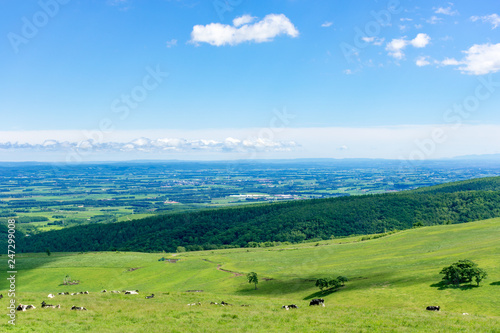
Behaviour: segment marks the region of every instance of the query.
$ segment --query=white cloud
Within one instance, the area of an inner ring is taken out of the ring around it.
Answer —
[[[462,52],[466,54],[466,55],[463,59],[459,61],[453,58],[447,58],[439,63],[442,65],[447,66],[461,66],[457,68],[466,74],[477,75],[483,75],[500,71],[500,43],[496,44],[488,44],[478,44],[474,45],[467,50]]]
[[[447,8],[441,7],[435,9],[435,13],[437,14],[441,14],[450,16],[459,15],[458,10],[452,8],[453,4],[451,3],[450,2],[450,6],[446,7]]]
[[[279,141],[262,138],[250,138],[242,140],[236,139],[229,137],[223,140],[207,139],[162,138],[156,139],[151,139],[142,137],[126,142],[97,142],[91,139],[78,142],[73,142],[53,140],[46,140],[41,143],[36,143],[0,142],[0,149],[5,150],[29,150],[41,152],[45,151],[58,152],[82,151],[115,153],[137,151],[150,153],[173,152],[204,151],[223,152],[240,152],[263,151],[267,152],[278,151],[291,151],[301,146],[293,141]]]
[[[494,13],[494,14],[478,17],[480,16],[472,16],[470,19],[474,22],[478,20],[480,20],[486,23],[490,23],[492,25],[492,29],[495,29],[500,26],[500,17],[498,14]]]
[[[496,72],[500,70],[500,43],[496,44],[487,44],[474,45],[468,49],[470,50],[464,51],[466,55],[465,59],[461,62],[465,65],[459,68],[459,69],[469,74],[482,75]]]
[[[231,45],[236,45],[245,42],[254,42],[259,43],[272,41],[274,37],[284,34],[293,37],[297,37],[299,32],[287,17],[282,14],[269,14],[260,21],[251,24],[243,22],[248,22],[248,15],[233,19],[233,24],[242,24],[234,26],[217,23],[213,23],[206,25],[195,25],[191,34],[191,42],[196,44],[199,43],[207,43],[214,46]]]
[[[431,39],[427,34],[423,33],[419,33],[414,39],[410,41],[411,45],[417,48],[422,48],[426,46],[429,42]]]
[[[238,27],[242,25],[248,24],[254,21],[256,18],[249,15],[243,15],[243,16],[235,18],[233,21],[233,25],[236,27]]]
[[[385,40],[385,38],[369,37],[362,37],[362,40],[368,43],[373,43],[371,44],[376,45],[378,46],[382,45]]]
[[[166,42],[166,47],[169,48],[177,46],[177,41],[176,39],[172,39],[172,40]]]
[[[404,58],[404,54],[403,50],[409,45],[418,48],[423,48],[428,44],[431,39],[427,34],[423,33],[419,33],[414,39],[408,41],[405,37],[398,39],[394,39],[386,45],[386,50],[388,51],[389,55],[395,58],[400,60]]]
[[[328,21],[324,22],[321,26],[322,27],[329,27],[333,25],[333,22]]]
[[[461,64],[460,62],[453,58],[446,58],[445,60],[441,61],[441,64],[445,66],[455,66]]]
[[[432,24],[436,24],[442,21],[444,19],[440,18],[436,17],[438,16],[433,16],[425,22],[428,22],[426,23]]]
[[[386,49],[389,53],[389,55],[397,59],[403,59],[404,57],[403,49],[407,46],[408,42],[407,40],[403,39],[394,39],[386,45]]]
[[[430,64],[431,63],[427,60],[428,58],[429,57],[422,56],[418,58],[417,57],[416,64],[419,68],[420,67],[426,66]]]

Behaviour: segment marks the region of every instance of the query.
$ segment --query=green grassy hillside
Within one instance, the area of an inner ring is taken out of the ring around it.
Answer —
[[[61,304],[61,309],[37,309],[18,314],[17,327],[13,328],[2,323],[2,331],[64,332],[68,331],[117,332],[142,332],[153,329],[162,332],[211,332],[215,331],[272,332],[296,331],[345,332],[498,332],[500,325],[500,266],[500,218],[477,222],[427,227],[403,231],[380,238],[363,241],[358,237],[269,248],[235,249],[169,254],[107,252],[103,253],[82,253],[24,254],[18,256],[17,302],[38,304],[43,300],[52,304]],[[490,274],[479,288],[441,288],[437,283],[441,280],[440,269],[460,259],[471,259]],[[332,293],[322,293],[313,285],[316,278],[343,275],[350,279],[344,288]],[[140,289],[141,296],[100,294],[101,290]],[[49,301],[47,293],[90,290],[91,295],[59,296]],[[245,274],[251,271],[258,272],[260,280],[257,291],[239,273]],[[308,307],[308,300],[317,297],[325,298],[326,308]],[[80,281],[80,285],[66,286],[60,285],[66,275]],[[67,308],[73,305],[85,306],[89,311],[76,313]],[[300,309],[286,311],[281,309],[281,305],[296,303]],[[440,305],[443,311],[431,312],[424,310],[427,305]],[[209,301],[233,303],[232,307],[211,306]],[[180,259],[176,264],[157,260],[162,256]],[[3,272],[0,278],[0,293],[7,294]],[[143,296],[155,292],[156,298],[147,301]],[[0,301],[0,306],[7,306],[8,296]],[[202,302],[201,306],[187,306],[195,302]],[[185,292],[188,290],[203,290],[203,292]]]
[[[496,177],[469,181],[462,185],[453,183],[421,191],[412,191],[389,194],[359,196],[317,200],[308,200],[234,208],[215,209],[190,213],[155,216],[139,220],[109,224],[96,224],[73,227],[55,231],[50,231],[21,239],[20,247],[23,252],[44,252],[47,248],[53,251],[103,251],[116,250],[154,252],[163,251],[174,252],[179,245],[191,250],[211,249],[229,247],[245,247],[250,242],[288,242],[297,243],[305,240],[320,239],[357,234],[381,233],[385,231],[411,228],[415,223],[429,225],[460,223],[496,217],[500,217],[500,191],[493,191],[500,178]],[[476,190],[463,192],[464,186]]]

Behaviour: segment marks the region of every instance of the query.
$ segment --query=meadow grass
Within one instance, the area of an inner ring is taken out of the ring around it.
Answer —
[[[212,332],[216,331],[259,332],[311,331],[328,332],[500,332],[500,218],[472,223],[419,228],[396,233],[381,238],[364,241],[359,237],[267,248],[233,249],[182,253],[178,254],[113,252],[86,253],[20,254],[17,259],[16,301],[34,305],[38,308],[17,314],[17,326],[7,325],[7,315],[0,323],[0,331],[31,332],[142,332],[149,329],[164,332]],[[460,259],[471,259],[490,274],[480,287],[442,288],[440,269]],[[333,277],[344,275],[351,281],[335,292],[321,292],[314,286],[316,278]],[[90,295],[60,296],[49,300],[46,294],[63,291],[74,292],[90,290]],[[260,279],[257,290],[246,281],[245,273],[256,271]],[[140,295],[99,293],[103,290],[139,289]],[[309,300],[318,297],[325,298],[326,307],[308,307]],[[61,304],[61,309],[43,309],[39,307],[42,299],[51,304]],[[62,286],[65,275],[80,281],[80,285]],[[0,293],[6,296],[6,280],[2,271],[0,283]],[[288,311],[281,309],[282,304],[297,304],[300,308]],[[441,312],[425,311],[427,305],[441,305]],[[69,310],[72,305],[87,307],[88,311],[77,312]],[[161,257],[181,259],[176,263],[158,261]],[[208,304],[222,301],[235,305],[224,307]],[[4,297],[0,302],[5,310],[10,298]],[[151,292],[157,296],[152,299],[145,299]],[[218,265],[223,269],[244,275],[217,270]],[[187,306],[200,301],[202,306]],[[187,292],[187,290],[203,290],[203,292]]]

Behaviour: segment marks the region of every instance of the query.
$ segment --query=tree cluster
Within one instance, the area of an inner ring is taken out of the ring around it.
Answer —
[[[345,284],[348,280],[349,279],[343,276],[339,276],[336,278],[322,278],[317,280],[315,286],[319,288],[322,292],[325,289],[331,289],[331,290],[339,288],[345,285]]]
[[[477,264],[472,261],[468,260],[460,260],[451,265],[442,269],[440,274],[444,274],[443,281],[446,285],[453,284],[454,286],[458,286],[463,283],[472,283],[473,279],[477,284],[479,287],[480,282],[487,277],[487,273],[482,269],[477,266]]]

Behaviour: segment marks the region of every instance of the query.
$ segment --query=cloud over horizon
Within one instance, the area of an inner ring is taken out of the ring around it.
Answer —
[[[36,143],[0,142],[0,149],[7,150],[17,150],[54,151],[67,151],[80,150],[96,152],[106,152],[113,153],[137,151],[154,153],[169,152],[182,152],[195,151],[218,152],[249,152],[253,151],[270,152],[289,152],[301,146],[293,141],[279,141],[262,138],[251,138],[242,140],[229,137],[224,140],[204,139],[165,138],[153,139],[142,137],[126,142],[100,142],[90,139],[77,142],[63,141],[50,139],[46,140],[42,143]]]

